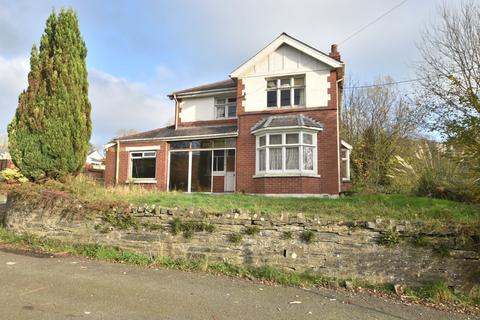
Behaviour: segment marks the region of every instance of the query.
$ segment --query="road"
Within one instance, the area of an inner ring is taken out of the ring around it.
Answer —
[[[151,269],[128,265],[94,261],[76,257],[55,257],[27,255],[2,248],[0,252],[0,319],[12,319],[196,319],[209,319],[213,320],[230,319],[333,319],[337,320],[350,319],[423,319],[475,319],[461,314],[451,314],[421,306],[407,306],[384,301],[378,298],[366,295],[357,295],[344,290],[319,289],[305,290],[298,288],[278,286],[270,286],[247,280],[212,275],[204,273],[193,273],[164,269]]]

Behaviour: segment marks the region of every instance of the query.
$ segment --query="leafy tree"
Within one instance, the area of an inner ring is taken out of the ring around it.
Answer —
[[[88,97],[88,85],[86,63],[87,50],[80,32],[77,15],[72,9],[62,10],[58,14],[54,12],[47,18],[45,31],[41,38],[39,51],[34,44],[31,52],[30,65],[31,69],[28,78],[28,88],[20,94],[18,106],[14,117],[8,128],[10,153],[15,164],[29,179],[36,180],[47,177],[58,178],[70,173],[77,173],[84,165],[89,147],[89,141],[91,134],[91,107]]]
[[[421,79],[420,84],[419,103],[431,111],[430,124],[432,129],[436,130],[444,136],[448,142],[461,147],[472,158],[480,159],[480,18],[480,3],[472,1],[465,1],[454,7],[444,6],[440,8],[440,19],[425,28],[421,41],[418,46],[424,61],[418,67],[417,73]]]

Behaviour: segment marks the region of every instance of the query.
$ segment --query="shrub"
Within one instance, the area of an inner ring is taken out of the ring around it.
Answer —
[[[28,182],[28,179],[22,174],[18,168],[7,168],[1,172],[1,180],[8,182],[6,183],[17,182],[23,183]]]
[[[425,143],[420,145],[415,153],[415,157],[408,161],[398,156],[396,157],[397,167],[393,169],[393,173],[390,176],[399,189],[410,189],[410,191],[420,196],[426,196],[452,200],[480,203],[480,177],[478,171],[475,170],[474,160],[466,158],[459,152],[452,148],[448,148],[443,144]]]

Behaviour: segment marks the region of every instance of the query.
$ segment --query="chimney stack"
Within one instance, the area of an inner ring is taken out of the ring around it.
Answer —
[[[330,57],[336,60],[341,61],[341,58],[340,53],[339,53],[337,44],[332,44],[331,47],[331,52],[329,54]]]

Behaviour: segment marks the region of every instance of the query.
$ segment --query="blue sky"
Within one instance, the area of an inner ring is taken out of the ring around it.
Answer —
[[[233,1],[228,0],[178,1],[21,1],[0,0],[0,134],[4,133],[15,111],[19,92],[26,87],[29,53],[33,43],[38,43],[44,28],[45,21],[53,8],[72,7],[78,12],[81,31],[88,48],[87,66],[89,71],[90,97],[92,104],[93,132],[92,141],[96,144],[106,143],[119,129],[133,128],[141,131],[163,126],[174,117],[174,104],[165,97],[173,90],[227,78],[229,73],[281,33],[285,32],[325,52],[329,51],[330,45],[341,41],[400,2],[400,0],[341,0],[333,1],[315,0],[295,1],[273,0],[255,0]],[[370,82],[381,76],[390,75],[397,81],[415,77],[413,68],[419,59],[416,44],[419,40],[419,32],[426,23],[435,19],[440,0],[409,0],[389,15],[338,47],[347,66],[347,74],[362,82]]]

